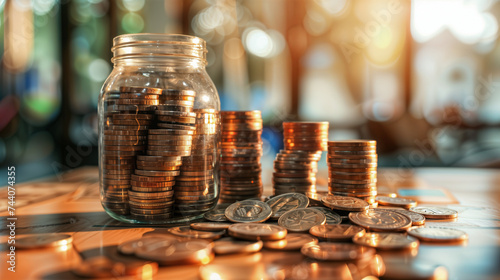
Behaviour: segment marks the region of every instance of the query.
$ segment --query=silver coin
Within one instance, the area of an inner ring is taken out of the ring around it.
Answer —
[[[272,209],[269,205],[263,202],[256,200],[245,200],[247,201],[236,202],[232,204],[226,208],[225,213],[227,219],[233,222],[249,223],[250,222],[262,222],[266,220],[270,217],[272,213]]]
[[[16,244],[16,248],[23,249],[30,249],[46,247],[52,247],[68,245],[72,243],[73,239],[71,235],[66,234],[54,233],[48,234],[39,234],[31,236],[23,237],[16,239],[15,246]]]
[[[207,231],[194,230],[189,226],[179,226],[181,227],[177,227],[169,228],[168,231],[169,232],[174,235],[184,237],[195,238],[206,239],[210,239],[212,240],[217,239],[221,237],[225,234],[225,231],[219,231],[215,232]]]
[[[191,240],[173,243],[164,243],[150,244],[140,247],[136,251],[136,257],[158,262],[161,265],[190,264],[205,264],[209,262],[213,259],[213,243],[205,240]]]
[[[302,232],[309,231],[310,228],[317,225],[323,225],[326,221],[326,217],[324,213],[319,210],[310,208],[300,208],[298,209],[291,210],[283,214],[278,220],[278,224],[286,229],[291,232]]]
[[[229,223],[225,223],[205,222],[200,222],[198,223],[191,223],[190,226],[192,229],[206,231],[222,231],[227,229],[231,224]]]
[[[120,253],[127,255],[133,255],[137,249],[138,248],[147,244],[149,244],[161,242],[165,242],[165,244],[168,244],[168,242],[173,242],[176,240],[163,236],[150,236],[152,237],[147,236],[149,237],[144,237],[137,239],[135,239],[128,241],[119,244],[117,248]]]
[[[419,226],[424,224],[425,222],[425,216],[421,215],[421,214],[404,209],[400,208],[377,208],[380,210],[384,210],[397,212],[404,215],[408,216],[411,220],[412,222],[412,226]]]
[[[313,244],[318,244],[318,239],[308,234],[298,233],[289,233],[285,238],[280,240],[274,241],[268,241],[264,242],[264,247],[269,249],[282,250],[300,250],[304,245]]]
[[[300,193],[287,193],[275,196],[271,199],[266,202],[272,209],[272,214],[271,219],[277,219],[286,212],[295,209],[302,208],[306,208],[309,204],[309,199],[304,195]]]
[[[440,227],[434,227],[423,226],[419,227],[411,227],[407,232],[408,234],[417,238],[424,241],[444,242],[461,241],[468,239],[468,234],[465,232],[457,229]]]
[[[310,207],[311,209],[315,209],[320,211],[324,213],[326,217],[326,221],[325,224],[329,224],[333,225],[340,224],[342,221],[342,219],[340,215],[327,208],[323,207]]]
[[[420,214],[430,219],[453,219],[458,217],[458,212],[455,210],[449,208],[441,207],[421,206],[419,207],[414,207],[410,208],[410,211],[416,213]]]
[[[224,254],[247,253],[252,253],[257,252],[261,250],[263,246],[263,242],[259,240],[260,241],[253,241],[241,240],[235,239],[231,237],[224,237],[214,242],[214,250],[215,254],[223,255]]]

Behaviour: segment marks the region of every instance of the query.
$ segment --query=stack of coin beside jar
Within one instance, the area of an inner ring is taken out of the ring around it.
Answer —
[[[129,201],[129,190],[134,176],[133,174],[136,167],[136,156],[143,153],[146,148],[148,130],[154,124],[155,120],[154,110],[159,103],[159,100],[162,90],[158,88],[136,87],[120,87],[118,92],[108,92],[108,98],[104,103],[105,109],[103,113],[105,119],[102,129],[103,137],[102,135],[101,151],[102,159],[100,163],[102,172],[102,187],[103,204],[108,211],[118,215],[128,215],[130,212]]]
[[[180,175],[176,178],[176,182],[174,188],[175,204],[174,211],[177,216],[187,215],[199,215],[211,209],[216,203],[214,169],[214,159],[216,156],[217,130],[219,118],[219,112],[212,109],[193,109],[196,116],[196,129],[192,138],[191,155],[182,158],[182,165],[180,169]]]
[[[364,140],[349,140],[347,141],[332,141],[328,142],[328,155],[327,160],[329,171],[329,192],[334,195],[349,196],[359,198],[368,202],[372,208],[376,206],[377,186],[376,187],[377,178],[377,164],[376,141]]]
[[[222,135],[221,144],[221,156],[220,173],[221,187],[220,202],[224,203],[259,197],[262,195],[261,167],[262,145],[261,137],[262,129],[262,117],[260,111],[221,111],[221,118]]]
[[[285,149],[278,153],[274,162],[273,185],[275,195],[292,192],[307,193],[316,193],[316,177],[318,161],[320,160],[322,152],[327,149],[328,134],[329,122],[283,122],[284,136],[284,143]]]

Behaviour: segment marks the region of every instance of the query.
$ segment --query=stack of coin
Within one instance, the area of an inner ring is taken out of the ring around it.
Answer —
[[[134,185],[129,192],[130,208],[132,218],[139,220],[161,220],[173,217],[174,196],[178,195],[172,189],[180,173],[179,169],[182,164],[182,157],[190,156],[193,136],[195,129],[196,114],[192,112],[194,103],[195,92],[190,90],[169,90],[163,89],[157,108],[154,112],[157,120],[156,124],[157,128],[148,129],[147,155],[137,157],[137,167],[134,178]]]
[[[262,194],[261,168],[262,144],[261,138],[262,128],[262,117],[260,111],[222,111],[221,116],[222,135],[221,144],[221,165],[220,170],[221,190],[220,201],[223,203],[252,198],[259,198]]]
[[[373,207],[376,206],[377,186],[376,187],[377,177],[377,164],[376,141],[364,140],[352,140],[348,141],[332,141],[328,142],[328,156],[327,160],[329,169],[329,192],[334,195],[357,197],[366,201]]]
[[[216,146],[218,141],[217,132],[219,117],[218,111],[213,109],[193,109],[196,116],[196,129],[192,138],[191,153],[190,157],[183,157],[179,175],[176,179],[174,188],[175,194],[175,204],[174,211],[177,216],[189,215],[189,216],[202,214],[213,207],[216,203],[217,195],[216,197],[214,174],[215,171],[214,160],[216,156]]]
[[[102,191],[104,196],[103,203],[107,210],[119,215],[125,215],[129,214],[129,202],[128,190],[131,184],[130,180],[135,168],[136,155],[143,153],[146,148],[148,130],[154,123],[154,111],[159,102],[159,98],[163,90],[158,88],[136,87],[120,87],[119,92],[106,93],[110,95],[104,105],[104,114],[105,118],[101,148]]]
[[[275,195],[292,192],[307,193],[316,193],[316,182],[317,164],[321,157],[322,151],[326,151],[328,135],[329,122],[283,122],[284,134],[284,143],[285,149],[280,151],[274,162],[273,184]]]

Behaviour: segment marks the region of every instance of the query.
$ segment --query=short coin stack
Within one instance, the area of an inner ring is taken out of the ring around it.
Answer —
[[[102,141],[100,149],[101,157],[100,165],[102,172],[102,195],[104,196],[103,203],[108,210],[118,215],[126,215],[130,212],[128,192],[136,165],[136,156],[144,152],[146,148],[148,130],[155,122],[154,115],[154,111],[159,102],[159,98],[163,90],[157,88],[135,87],[120,87],[119,92],[113,92],[107,93],[109,97],[105,102],[104,113],[105,120],[102,128],[103,132]]]
[[[275,195],[292,192],[307,193],[316,193],[316,181],[317,165],[323,151],[327,149],[328,131],[329,126],[328,122],[283,122],[284,136],[284,143],[285,149],[280,151],[274,162],[273,184]]]
[[[212,208],[216,203],[214,175],[214,159],[216,155],[215,147],[217,143],[217,130],[219,118],[219,112],[213,109],[193,109],[196,116],[196,129],[193,136],[191,150],[191,155],[182,159],[182,165],[174,187],[175,195],[175,202],[174,213],[178,216],[189,215],[189,216],[201,214]]]
[[[154,112],[157,120],[156,124],[157,128],[148,130],[148,146],[145,155],[137,157],[137,166],[134,177],[134,185],[141,185],[141,187],[132,186],[129,192],[131,214],[133,219],[158,221],[174,217],[173,208],[175,198],[172,187],[180,173],[179,169],[182,164],[182,157],[190,156],[192,140],[195,129],[196,114],[192,112],[196,92],[189,90],[162,90],[159,104]]]
[[[328,142],[328,156],[327,161],[329,169],[329,192],[334,195],[349,196],[359,198],[368,202],[372,207],[376,206],[377,186],[376,187],[377,177],[377,164],[376,141],[364,140],[350,140],[348,141],[332,141]]]
[[[260,197],[262,193],[261,168],[262,144],[261,138],[262,128],[262,117],[260,111],[221,111],[221,118],[222,135],[221,144],[221,169],[220,173],[221,187],[220,203],[231,202],[251,198]]]

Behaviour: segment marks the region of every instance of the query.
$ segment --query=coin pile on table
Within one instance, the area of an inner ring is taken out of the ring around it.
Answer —
[[[259,198],[262,194],[261,167],[262,145],[261,137],[262,131],[262,117],[260,111],[221,111],[221,118],[222,135],[221,144],[221,154],[220,175],[221,185],[220,202],[233,202],[239,200],[244,200],[250,198]]]
[[[327,149],[328,131],[329,126],[328,122],[283,122],[284,136],[284,143],[285,149],[278,153],[274,162],[273,185],[275,195],[292,192],[305,193],[316,193],[316,177],[318,162],[320,160],[322,152]]]
[[[364,140],[349,140],[347,141],[328,141],[328,155],[327,160],[329,172],[329,192],[334,195],[355,197],[367,201],[371,207],[376,207],[377,185],[376,187],[377,178],[377,164],[376,141]]]
[[[109,93],[109,98],[105,102],[103,134],[100,152],[101,156],[100,166],[102,170],[102,191],[104,196],[103,203],[108,210],[118,215],[126,215],[130,213],[129,200],[129,195],[128,191],[131,185],[131,181],[136,165],[136,156],[143,153],[146,149],[147,137],[148,130],[154,124],[155,120],[154,110],[159,103],[159,99],[163,89],[156,88],[138,87],[120,87],[119,92],[113,92]]]
[[[187,215],[191,216],[201,214],[212,208],[216,204],[216,200],[214,174],[214,158],[216,157],[217,131],[219,116],[218,111],[211,109],[194,109],[196,129],[192,137],[191,155],[182,158],[182,165],[180,169],[180,175],[176,178],[176,182],[174,188],[175,202],[174,213],[178,216]]]

